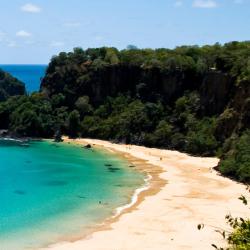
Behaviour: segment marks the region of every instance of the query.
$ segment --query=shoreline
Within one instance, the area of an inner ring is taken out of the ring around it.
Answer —
[[[150,182],[153,176],[149,175],[145,178],[144,177],[144,182],[145,182],[143,186],[136,189],[133,194],[129,203],[122,206],[116,208],[115,213],[113,216],[113,218],[119,217],[120,216],[128,209],[129,209],[135,205],[136,205],[142,193],[148,191],[150,188]]]
[[[249,211],[238,201],[238,197],[242,194],[249,198],[244,185],[240,184],[221,176],[212,168],[218,164],[218,159],[214,158],[209,158],[193,157],[183,153],[178,152],[138,146],[117,144],[105,141],[90,139],[79,139],[73,140],[65,138],[63,141],[82,145],[90,144],[97,148],[102,148],[106,150],[111,151],[129,160],[139,171],[143,171],[152,177],[147,188],[141,187],[136,190],[129,204],[124,205],[123,207],[117,208],[117,214],[105,221],[86,236],[79,239],[72,239],[72,241],[61,241],[44,249],[56,250],[109,249],[172,249],[176,250],[183,249],[212,249],[211,244],[215,244],[219,246],[225,246],[225,242],[219,233],[214,231],[219,228],[228,229],[224,219],[225,215],[230,212],[234,215],[249,216]],[[201,223],[205,224],[205,228],[201,231],[197,231],[197,225]],[[201,179],[207,179],[204,183]],[[208,190],[204,192],[206,185]]]
[[[149,164],[146,160],[138,158],[133,156],[128,153],[112,148],[106,147],[100,144],[92,143],[92,139],[70,139],[67,137],[63,137],[63,143],[67,143],[74,144],[80,146],[91,144],[92,149],[96,149],[101,150],[105,153],[114,154],[126,160],[135,166],[136,170],[145,174],[144,184],[135,189],[130,199],[129,203],[122,206],[118,207],[114,210],[114,214],[107,218],[102,222],[94,226],[90,229],[83,233],[83,234],[80,238],[78,237],[68,238],[62,241],[61,239],[58,243],[52,244],[41,249],[42,250],[54,249],[68,243],[73,243],[82,240],[87,239],[93,235],[94,233],[111,229],[111,225],[119,220],[120,217],[124,214],[130,213],[137,208],[138,205],[142,203],[147,196],[152,196],[159,192],[162,187],[167,183],[165,180],[160,178],[160,174],[162,171],[160,167],[155,165]],[[150,169],[153,165],[154,169]]]

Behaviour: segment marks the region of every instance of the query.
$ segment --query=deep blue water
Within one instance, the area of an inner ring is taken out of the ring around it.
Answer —
[[[26,87],[26,90],[30,93],[36,91],[38,91],[40,87],[41,79],[42,78],[44,77],[47,66],[48,65],[0,65],[0,68],[9,73],[21,81],[25,83]]]

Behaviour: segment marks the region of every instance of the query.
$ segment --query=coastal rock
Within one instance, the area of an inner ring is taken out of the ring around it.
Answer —
[[[106,167],[111,167],[113,165],[111,164],[105,164]]]
[[[57,130],[54,136],[54,142],[59,142],[57,143],[62,142],[63,142],[62,135],[60,130]]]

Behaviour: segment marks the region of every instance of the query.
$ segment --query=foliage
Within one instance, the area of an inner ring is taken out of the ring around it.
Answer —
[[[79,97],[76,102],[75,105],[77,109],[81,115],[82,116],[86,115],[87,114],[91,113],[92,109],[91,105],[89,103],[89,97],[87,96],[81,96],[83,97]]]
[[[67,130],[69,135],[74,138],[75,137],[77,137],[80,126],[80,115],[78,111],[77,110],[73,110],[69,115],[67,121]]]
[[[20,95],[24,95],[25,93],[25,88],[24,84],[9,74],[5,72],[0,69],[0,101],[3,101],[7,99],[8,97],[13,96]]]
[[[245,219],[241,217],[237,218],[239,217],[234,218],[231,214],[225,216],[225,218],[227,222],[230,226],[231,227],[231,231],[217,230],[215,231],[222,235],[224,239],[226,239],[229,246],[226,249],[218,246],[212,243],[212,247],[219,250],[246,250],[250,249],[250,219]],[[245,206],[247,206],[248,202],[246,198],[243,195],[238,199],[242,201]],[[198,230],[202,230],[205,226],[204,224],[199,224],[197,227]]]
[[[226,151],[227,151],[220,163],[219,166],[220,171],[224,174],[237,179],[243,182],[249,183],[250,181],[250,130],[246,130],[239,138],[235,139],[230,143],[229,150],[227,148]]]
[[[236,219],[238,218],[233,218],[230,216],[227,217],[229,223],[230,223],[234,230],[229,236],[228,239],[229,243],[232,245],[232,249],[239,250],[246,250],[250,249],[250,220],[248,219],[246,220],[242,218]]]
[[[52,137],[57,128],[64,127],[66,119],[67,112],[67,108],[65,107],[56,108],[52,106],[52,103],[40,93],[35,93],[30,96],[25,96],[15,97],[9,98],[6,102],[0,103],[0,129],[9,129],[18,135],[25,136]]]
[[[218,169],[224,174],[245,182],[250,182],[249,151],[249,137],[246,131],[249,127],[250,121],[250,77],[249,73],[250,57],[250,42],[232,42],[222,45],[218,44],[202,46],[182,46],[171,50],[163,48],[157,49],[140,49],[132,45],[125,49],[120,51],[112,47],[91,48],[84,50],[78,47],[71,52],[62,52],[52,58],[42,83],[40,92],[29,95],[17,96],[25,93],[17,83],[13,89],[14,78],[0,71],[0,100],[5,101],[0,103],[0,129],[8,129],[13,133],[22,136],[52,137],[56,130],[74,137],[79,136],[97,138],[178,150],[197,155],[209,156],[220,155],[222,160]]]

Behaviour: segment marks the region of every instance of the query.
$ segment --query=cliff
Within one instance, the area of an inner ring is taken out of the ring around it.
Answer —
[[[148,101],[156,102],[160,98],[167,104],[173,104],[175,100],[182,96],[187,91],[199,91],[202,105],[202,112],[206,115],[212,115],[221,113],[228,103],[233,91],[233,80],[227,74],[220,72],[208,72],[201,75],[186,71],[164,72],[159,68],[144,69],[138,66],[116,65],[110,65],[99,69],[95,70],[89,66],[82,68],[76,72],[69,67],[63,66],[59,68],[51,74],[47,74],[43,80],[41,87],[41,91],[45,93],[50,97],[56,94],[61,93],[66,96],[69,104],[73,105],[79,96],[89,96],[94,105],[102,104],[108,96],[116,97],[118,93],[123,94],[130,93],[130,95]]]
[[[119,51],[114,48],[100,48],[83,50],[77,47],[73,52],[67,53],[63,52],[53,57],[47,69],[46,75],[42,82],[40,92],[25,98],[7,101],[7,104],[1,106],[0,113],[0,120],[6,121],[0,128],[8,128],[22,135],[51,137],[56,130],[73,137],[78,136],[118,141],[155,147],[160,147],[182,151],[195,155],[211,156],[215,154],[221,156],[222,162],[218,168],[225,174],[246,182],[250,182],[250,177],[248,157],[248,144],[250,120],[250,79],[249,60],[250,42],[232,42],[222,46],[217,44],[203,47],[193,46],[182,46],[173,50],[165,49],[136,49]]]

